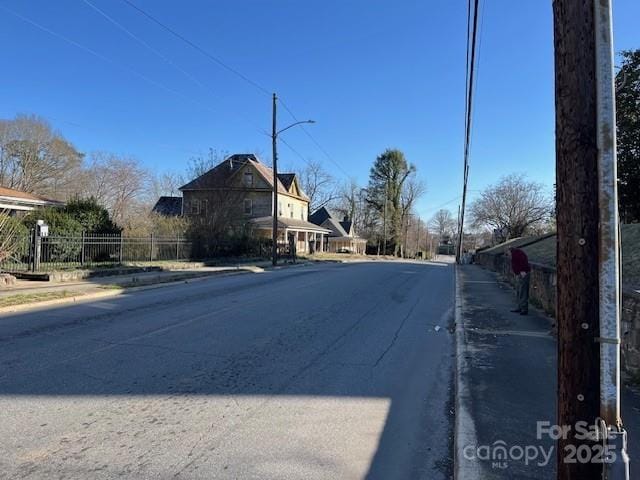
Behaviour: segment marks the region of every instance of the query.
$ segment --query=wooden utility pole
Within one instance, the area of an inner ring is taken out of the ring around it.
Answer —
[[[567,463],[568,449],[585,444],[592,451],[593,443],[575,438],[577,423],[583,421],[593,426],[600,413],[600,391],[599,336],[598,225],[599,219],[596,78],[596,63],[594,17],[594,0],[554,0],[556,136],[557,234],[557,308],[558,350],[558,425],[571,428],[566,439],[559,439],[557,455],[557,478],[561,480],[602,480],[602,464],[587,462]]]
[[[277,246],[278,232],[278,185],[277,162],[277,118],[276,113],[277,97],[275,93],[273,94],[272,113],[272,146],[273,190],[273,203],[272,240],[272,264],[274,267],[277,263],[278,244]]]
[[[383,214],[383,255],[386,256],[387,252],[387,206],[388,190],[388,186],[389,182],[387,178],[385,186],[385,194]]]

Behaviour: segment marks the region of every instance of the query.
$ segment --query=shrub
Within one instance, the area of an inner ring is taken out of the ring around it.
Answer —
[[[99,204],[95,197],[91,197],[86,199],[77,198],[68,202],[66,206],[60,210],[82,225],[84,231],[90,233],[101,233],[108,234],[119,233],[120,230],[111,219],[106,208]]]
[[[74,262],[79,261],[81,249],[81,243],[76,240],[82,236],[83,228],[82,224],[60,209],[52,208],[42,208],[29,213],[22,222],[30,229],[34,229],[38,220],[43,220],[49,227],[50,237],[43,239],[43,249],[42,262]]]

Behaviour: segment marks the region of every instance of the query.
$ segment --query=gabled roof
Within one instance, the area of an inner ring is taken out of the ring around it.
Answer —
[[[279,173],[278,175],[278,179],[284,186],[287,190],[289,190],[294,181],[295,177],[295,173]]]
[[[152,209],[153,212],[163,215],[168,216],[180,216],[182,213],[182,197],[161,196],[156,203]]]
[[[351,235],[352,233],[351,229],[352,231],[353,222],[351,221],[341,221],[340,224],[344,230],[348,235]]]
[[[10,198],[14,198],[18,200],[22,200],[38,202],[53,203],[60,203],[60,202],[41,196],[35,194],[29,193],[14,189],[0,186],[0,197]]]
[[[229,181],[241,168],[247,164],[251,165],[269,186],[273,189],[273,170],[259,161],[257,157],[253,154],[234,154],[204,174],[188,183],[180,188],[181,191],[188,190],[205,190],[229,187]],[[287,195],[309,201],[308,197],[301,191],[296,195],[290,191],[296,177],[294,173],[278,174],[278,192]]]
[[[222,188],[228,185],[228,180],[250,160],[257,159],[253,154],[236,154],[229,157],[219,164],[195,179],[179,188],[179,190],[196,190]]]
[[[330,213],[325,207],[321,207],[321,208],[312,213],[309,217],[309,221],[318,225],[320,225],[324,222],[329,218],[331,218],[331,214]]]
[[[338,221],[330,217],[322,223],[322,226],[331,230],[332,232],[331,236],[341,237],[345,237],[349,236],[343,228]]]
[[[345,237],[358,238],[357,234],[353,231],[353,222],[348,220],[338,221],[334,215],[325,207],[321,207],[321,208],[312,213],[309,217],[309,221],[317,225],[320,225],[331,230],[330,236],[335,237]]]

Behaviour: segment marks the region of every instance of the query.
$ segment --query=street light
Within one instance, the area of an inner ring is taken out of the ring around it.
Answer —
[[[278,226],[278,184],[277,161],[277,137],[283,132],[295,126],[303,124],[312,124],[316,122],[313,120],[298,121],[284,128],[277,130],[276,111],[277,97],[275,93],[273,95],[272,120],[272,145],[273,167],[273,212],[272,235],[272,264],[274,267],[277,263],[277,248]]]

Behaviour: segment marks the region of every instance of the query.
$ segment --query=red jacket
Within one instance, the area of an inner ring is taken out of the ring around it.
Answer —
[[[531,270],[526,253],[522,249],[515,249],[511,250],[511,261],[513,273],[517,275],[522,272],[530,272]]]

